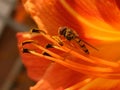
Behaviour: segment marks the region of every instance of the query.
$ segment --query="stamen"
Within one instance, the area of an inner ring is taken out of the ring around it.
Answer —
[[[84,67],[83,69],[88,71],[89,70],[93,69],[94,71],[107,72],[105,71],[110,72],[113,70],[109,68],[108,68],[94,67],[80,64],[70,61],[72,60],[65,59],[65,61],[72,65],[74,64],[76,67],[76,65],[80,67]],[[54,57],[59,59],[62,60],[64,59],[60,56],[42,47],[38,45],[33,43],[33,45],[44,51],[48,53],[52,56],[54,56]],[[87,70],[85,67],[88,67]]]
[[[48,49],[49,48],[54,48],[58,50],[64,51],[64,52],[66,51],[58,46],[48,43],[48,44],[44,47]]]
[[[91,58],[88,58],[70,49],[64,46],[61,48],[57,46],[53,45],[50,45],[53,47],[60,50],[65,52],[68,53],[69,53],[81,59],[82,60],[92,63],[98,65],[103,65],[108,66],[112,68],[116,68],[120,67],[120,64],[118,63],[105,60],[94,57],[90,55],[89,57]],[[34,41],[31,40],[27,41],[28,42],[32,41],[30,42],[34,43],[32,42]],[[93,60],[92,61],[92,59],[93,59]]]
[[[34,51],[30,50],[29,52],[34,55],[41,57],[43,57],[49,60],[51,60],[64,66],[76,71],[86,74],[92,76],[90,75],[94,76],[108,78],[112,78],[117,79],[115,78],[120,78],[120,74],[118,70],[118,72],[115,72],[117,71],[109,68],[94,67],[84,65],[80,64],[78,64],[69,60],[66,60],[64,61],[60,59],[52,57],[46,56],[43,55]],[[65,62],[68,61],[70,62]]]
[[[41,53],[46,56],[51,56],[49,53],[45,52]]]
[[[22,41],[22,46],[26,44],[29,44],[34,42],[35,44],[35,41],[33,40],[27,40],[23,42]]]
[[[115,70],[109,68],[93,67],[92,66],[86,66],[86,65],[79,64],[71,61],[67,59],[65,61],[62,61],[62,59],[58,59],[58,58],[51,58],[49,57],[49,60],[51,60],[52,59],[54,61],[58,62],[58,63],[61,63],[63,65],[72,69],[79,71],[79,72],[84,72],[85,74],[86,72],[90,74],[91,71],[91,74],[96,73],[97,72],[97,75],[102,75],[98,73],[105,73],[106,72],[106,73],[113,73],[114,72],[114,73],[117,73],[117,72],[115,72]],[[37,44],[34,44],[36,46],[39,47],[39,49],[43,50],[43,51],[47,51],[47,52],[51,53],[51,51],[47,50],[37,45]],[[33,54],[39,56],[40,55],[41,56],[42,55],[34,51],[31,51],[29,50],[29,53],[32,53]],[[54,53],[52,53],[53,55],[55,55]],[[61,58],[60,55],[59,58]],[[61,63],[61,61],[63,62]],[[28,51],[28,50],[27,50]],[[51,54],[50,55],[51,55]],[[58,56],[57,57],[58,57]],[[47,57],[48,58],[48,57]],[[66,62],[65,62],[66,61]],[[109,76],[109,75],[108,76]]]
[[[48,43],[45,47],[46,48],[53,48],[53,45]]]
[[[120,65],[117,63],[116,62],[111,62],[111,61],[103,60],[102,58],[100,63],[100,60],[94,58],[94,60],[91,59],[86,57],[74,51],[73,51],[67,48],[65,45],[62,47],[60,48],[56,46],[54,46],[57,49],[67,52],[69,51],[73,55],[83,60],[97,65],[105,65],[105,66],[108,66],[112,68],[116,68],[116,67],[119,67]],[[58,42],[57,42],[47,34],[46,35],[42,34],[47,39],[54,43],[55,45],[62,46],[60,44],[58,44]],[[98,49],[93,47],[95,49],[98,50]],[[85,43],[88,43],[84,41]],[[91,45],[88,45],[91,46]],[[95,60],[98,60],[98,61]],[[90,56],[92,56],[90,55]],[[99,61],[99,62],[98,62]]]
[[[120,64],[119,63],[106,60],[101,59],[93,56],[90,56],[91,59],[96,60],[96,63],[100,63],[99,64],[108,66],[112,68],[120,68]]]
[[[62,48],[67,52],[68,50],[69,52],[69,53],[85,61],[98,65],[103,65],[108,66],[112,68],[116,68],[120,67],[120,64],[118,63],[105,60],[96,58],[90,55],[89,58],[86,57],[74,51],[69,49],[69,48],[63,46]],[[93,60],[92,61],[92,59],[93,59]]]
[[[103,65],[111,67],[111,68],[98,67],[90,66],[86,65],[73,62],[72,60],[66,59],[63,61],[64,58],[60,56],[57,54],[53,53],[53,52],[48,50],[48,49],[42,47],[36,43],[32,41],[23,42],[23,45],[30,43],[37,47],[39,49],[52,56],[50,57],[51,56],[41,54],[31,50],[25,49],[23,49],[23,52],[26,53],[30,53],[37,56],[46,58],[47,59],[54,61],[57,63],[58,63],[64,66],[76,71],[81,72],[88,75],[100,77],[109,78],[120,78],[120,72],[118,68],[119,66],[117,68],[117,70],[115,64],[119,65],[118,64],[114,62],[106,61],[102,59],[103,62],[97,62],[96,58],[93,58],[93,60],[82,55],[66,47],[65,45],[61,47],[62,46],[48,35],[42,34],[43,36],[54,43],[56,45],[52,45],[52,47],[56,48],[57,49],[62,50],[75,56],[79,58],[81,59],[79,60],[82,60],[93,63],[99,65]],[[109,62],[112,64],[107,64],[104,62]],[[51,47],[51,46],[47,45],[50,47]]]
[[[45,52],[46,53],[47,53],[52,56],[58,58],[62,58],[62,57],[46,49],[42,47],[36,43],[32,40],[26,40],[28,41],[24,41],[23,44],[23,45],[27,44],[31,44],[30,43],[39,49]],[[48,44],[48,46],[45,47],[47,47],[50,46],[48,47],[52,46],[52,44]]]
[[[105,65],[105,66],[108,66],[112,68],[120,67],[120,64],[115,62],[107,61],[107,60],[99,59],[99,58],[96,58],[92,56],[89,56],[90,58],[88,58],[74,51],[69,49],[70,49],[64,46],[62,48],[59,47],[51,44],[49,44],[46,46],[47,49],[49,47],[49,48],[51,47],[51,48],[53,47],[62,51],[66,52],[66,53],[69,53],[83,60],[94,64],[97,64],[97,65]],[[22,43],[22,45],[33,43],[35,44],[35,41],[32,40],[27,40],[27,41],[25,41]],[[91,60],[90,58],[92,58]],[[94,59],[92,60],[92,59]],[[37,44],[36,44],[37,45]],[[56,55],[55,55],[56,56]],[[97,60],[97,61],[96,60]]]
[[[57,54],[53,53],[53,52],[48,50],[44,48],[39,45],[35,44],[37,43],[32,43],[33,45],[39,49],[48,53],[52,56],[57,58],[64,59],[62,57]]]
[[[53,38],[52,39],[50,35],[47,34],[45,31],[42,30],[39,30],[39,29],[32,29],[30,30],[30,33],[38,33],[38,35],[40,34],[41,35],[45,38],[52,42],[56,45],[60,46],[60,44],[58,44],[58,42],[55,41]],[[41,33],[41,32],[43,32]],[[42,34],[43,33],[43,34]]]
[[[24,47],[22,52],[25,53],[30,53],[28,49],[25,48]]]

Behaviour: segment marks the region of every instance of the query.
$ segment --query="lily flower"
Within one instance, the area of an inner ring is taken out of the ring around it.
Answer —
[[[120,88],[120,60],[119,62],[120,57],[119,52],[120,54],[120,30],[119,32],[120,26],[119,27],[120,19],[120,4],[119,0],[78,0],[38,0],[23,0],[23,4],[26,10],[31,16],[37,24],[39,29],[33,29],[29,32],[22,32],[17,34],[18,41],[18,45],[23,62],[27,69],[28,76],[39,83],[29,89],[33,90],[119,90]],[[77,37],[79,37],[79,42],[82,41],[82,45],[75,40],[69,40],[65,36],[61,36],[59,32],[58,34],[59,27],[67,26],[67,30],[70,28],[77,33]],[[83,44],[85,49],[89,50],[89,54],[85,53],[82,47]]]

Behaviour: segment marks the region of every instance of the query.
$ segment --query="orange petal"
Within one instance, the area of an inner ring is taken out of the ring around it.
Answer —
[[[53,90],[57,90],[57,89],[57,88],[62,87],[62,88],[66,88],[80,81],[85,79],[86,78],[85,76],[81,74],[66,68],[67,67],[64,67],[60,65],[54,63],[47,71],[42,79],[42,80],[39,81],[37,85],[31,88],[31,90],[34,90],[35,87],[35,90],[38,90],[36,89],[40,90],[44,90],[43,88],[48,88],[52,90],[53,88]],[[60,89],[58,89],[58,90],[62,90]],[[45,89],[47,90],[49,89]]]
[[[82,1],[82,0],[78,2],[77,0],[73,1],[67,0],[57,0],[59,1],[51,0],[45,0],[47,1],[41,0],[42,1],[36,0],[32,1],[30,0],[26,0],[25,2],[24,0],[24,5],[27,11],[31,14],[32,18],[36,21],[37,24],[40,29],[47,30],[49,34],[53,35],[57,34],[57,30],[59,26],[66,26],[71,27],[77,31],[81,37],[85,37],[86,38],[99,40],[110,41],[119,41],[120,39],[120,32],[116,28],[113,24],[114,22],[110,23],[104,21],[104,19],[101,15],[101,13],[105,13],[105,10],[109,12],[106,16],[111,16],[107,19],[108,21],[112,20],[111,18],[115,19],[118,21],[119,14],[116,15],[116,14],[118,10],[117,10],[115,8],[119,9],[118,8],[113,6],[117,5],[113,2],[112,2],[109,0],[103,2],[101,1],[101,2],[96,0],[90,1],[86,0]],[[116,10],[116,11],[112,12],[109,8],[111,8]],[[98,5],[96,5],[100,2],[102,4]],[[105,4],[108,3],[110,3],[107,5]],[[50,11],[49,8],[52,8]],[[105,9],[103,9],[104,7]],[[115,22],[117,23],[119,22]],[[114,24],[116,25],[118,24]],[[102,10],[104,11],[101,11]],[[113,25],[113,28],[112,26]]]
[[[68,26],[79,30],[79,22],[78,24],[77,20],[75,20],[73,16],[69,14],[63,6],[59,1],[51,0],[33,0],[35,1],[29,0],[25,0],[27,1],[23,0],[25,1],[23,2],[26,10],[30,13],[32,17],[36,22],[39,28],[45,30],[47,30],[49,33],[50,34],[54,35],[58,33],[57,32],[58,27],[63,26]],[[51,11],[50,9],[51,7]]]
[[[64,7],[65,7],[67,11],[77,19],[80,24],[80,21],[84,30],[85,36],[85,37],[89,38],[98,39],[96,40],[111,41],[119,41],[120,39],[120,32],[114,28],[106,22],[104,21],[102,17],[100,17],[100,13],[98,16],[99,11],[97,10],[96,9],[96,8],[98,9],[96,4],[94,3],[99,1],[96,1],[98,0],[92,2],[87,0],[85,2],[85,0],[83,1],[81,0],[78,5],[78,3],[75,3],[76,4],[75,7],[72,7],[74,2],[71,5],[69,1],[68,3],[67,0],[60,0],[60,1]],[[80,8],[81,9],[81,7],[85,9],[80,10],[81,11],[80,13],[76,11],[76,7]],[[86,15],[82,16],[82,13],[86,13]],[[100,4],[102,9],[103,9],[103,8],[102,4]],[[93,9],[95,13],[96,12],[96,14],[93,13]],[[77,0],[75,1],[76,2],[77,2]],[[89,8],[91,9],[88,9]]]
[[[107,79],[99,78],[95,80],[94,80],[82,88],[79,89],[81,90],[119,90],[120,88],[120,79],[115,80]]]
[[[90,49],[92,53],[90,57],[86,57],[88,56],[86,54],[84,58],[80,53],[80,57],[78,60],[86,59],[95,60],[95,62],[99,61],[98,64],[103,64],[102,67],[96,66],[97,63],[95,63],[95,66],[91,66],[91,64],[87,66],[86,63],[78,63],[71,61],[73,60],[59,61],[61,59],[56,59],[56,62],[65,66],[69,68],[69,69],[54,63],[48,68],[49,63],[51,62],[46,62],[46,60],[42,58],[36,58],[32,56],[32,57],[27,54],[22,55],[24,61],[30,59],[29,63],[30,64],[25,64],[28,68],[29,73],[29,68],[34,70],[33,66],[32,65],[33,63],[32,58],[45,60],[45,62],[41,64],[45,64],[45,68],[42,72],[42,74],[38,74],[40,73],[34,75],[33,72],[29,75],[34,76],[34,77],[37,81],[42,75],[42,80],[45,81],[39,84],[39,82],[35,88],[38,86],[39,89],[43,89],[45,86],[43,85],[45,85],[52,90],[56,89],[60,87],[66,88],[80,81],[82,80],[80,79],[85,79],[83,75],[78,72],[83,72],[83,73],[94,77],[94,75],[109,78],[109,75],[113,76],[114,79],[117,72],[118,78],[119,76],[119,63],[117,63],[117,62],[119,58],[119,49],[120,33],[118,29],[119,29],[119,25],[117,25],[117,22],[119,22],[119,12],[117,16],[116,14],[119,10],[115,1],[107,0],[97,1],[99,0],[90,0],[92,1],[86,0],[80,0],[79,2],[76,0],[72,1],[68,0],[39,0],[27,0],[23,2],[26,9],[31,15],[32,17],[36,22],[39,28],[44,30],[49,33],[47,34],[53,35],[57,35],[57,30],[59,26],[66,26],[71,27],[76,30],[81,37],[86,39],[93,43],[96,41],[98,42],[101,41],[100,43],[95,46],[101,51],[95,52],[94,50]],[[105,65],[109,66],[109,64],[105,64],[105,63],[104,59],[106,60],[117,61],[112,63],[111,62],[111,66],[106,68],[106,66]],[[36,62],[39,63],[34,65],[38,65],[36,71],[41,71],[39,65],[41,62]],[[38,40],[39,42],[39,38],[36,39],[30,36],[30,38],[27,37],[27,40],[30,39]],[[35,47],[31,46],[26,46],[29,48],[36,49]],[[113,10],[115,9],[115,10],[112,14],[112,10],[107,10],[110,8]],[[23,33],[22,39],[26,38]],[[73,52],[71,51],[70,51],[73,55],[74,56]],[[56,80],[55,77],[59,77]],[[30,62],[31,60],[32,62],[31,64]],[[117,82],[115,81],[115,83],[119,83]],[[34,87],[30,89],[34,89]],[[27,62],[24,63],[28,63],[28,60]],[[113,72],[117,71],[116,73]],[[70,82],[72,80],[71,79],[74,81]],[[76,77],[73,76],[76,75]],[[78,59],[77,55],[76,56]],[[116,67],[114,66],[117,65]],[[87,68],[82,68],[85,67]],[[76,71],[71,71],[74,70]]]
[[[18,33],[17,35],[18,41],[18,45],[22,59],[23,62],[27,69],[28,74],[32,79],[37,81],[41,79],[45,80],[49,84],[50,84],[52,88],[56,88],[61,87],[65,88],[71,86],[71,85],[76,83],[82,80],[85,80],[83,79],[87,77],[82,74],[78,72],[72,70],[60,65],[55,63],[51,63],[51,62],[44,58],[34,56],[28,53],[29,54],[21,52],[22,48],[28,48],[34,50],[38,49],[37,48],[31,45],[30,44],[23,47],[21,44],[23,44],[21,43],[27,40],[32,40],[39,41],[39,43],[42,42],[41,44],[43,47],[45,43],[46,46],[46,41],[48,44],[48,41],[43,39],[46,39],[44,38],[40,35],[34,35],[36,36],[29,34],[31,33]],[[40,52],[39,50],[36,51]],[[41,84],[44,86],[43,84],[45,83]],[[57,79],[54,78],[56,77]],[[74,76],[75,74],[75,78]],[[69,84],[68,82],[69,80]],[[42,86],[41,88],[43,88]]]

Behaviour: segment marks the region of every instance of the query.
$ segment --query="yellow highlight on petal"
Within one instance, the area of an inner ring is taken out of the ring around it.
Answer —
[[[85,26],[84,30],[85,28],[85,33],[87,33],[88,34],[88,38],[89,37],[101,40],[114,41],[120,41],[120,32],[115,29],[108,24],[103,21],[103,20],[99,18],[99,19],[91,17],[89,20],[86,20],[84,17],[80,16],[81,15],[77,13],[66,1],[67,0],[60,0],[61,4],[66,8],[66,11],[67,9],[69,13],[75,17],[78,21],[83,23],[84,28]],[[90,37],[89,33],[91,33],[91,35]],[[95,33],[95,32],[99,32],[100,33]],[[90,31],[89,29],[90,27]],[[93,32],[93,36],[92,34]],[[91,30],[92,29],[94,30]]]

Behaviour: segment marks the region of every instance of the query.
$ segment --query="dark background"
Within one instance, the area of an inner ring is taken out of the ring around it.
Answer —
[[[24,66],[21,62],[21,61],[18,50],[17,45],[16,33],[18,32],[22,32],[27,31],[31,28],[36,26],[34,22],[31,18],[25,11],[20,0],[0,0],[0,90],[29,90],[29,87],[34,85],[36,83],[30,79],[27,75],[26,70]]]

